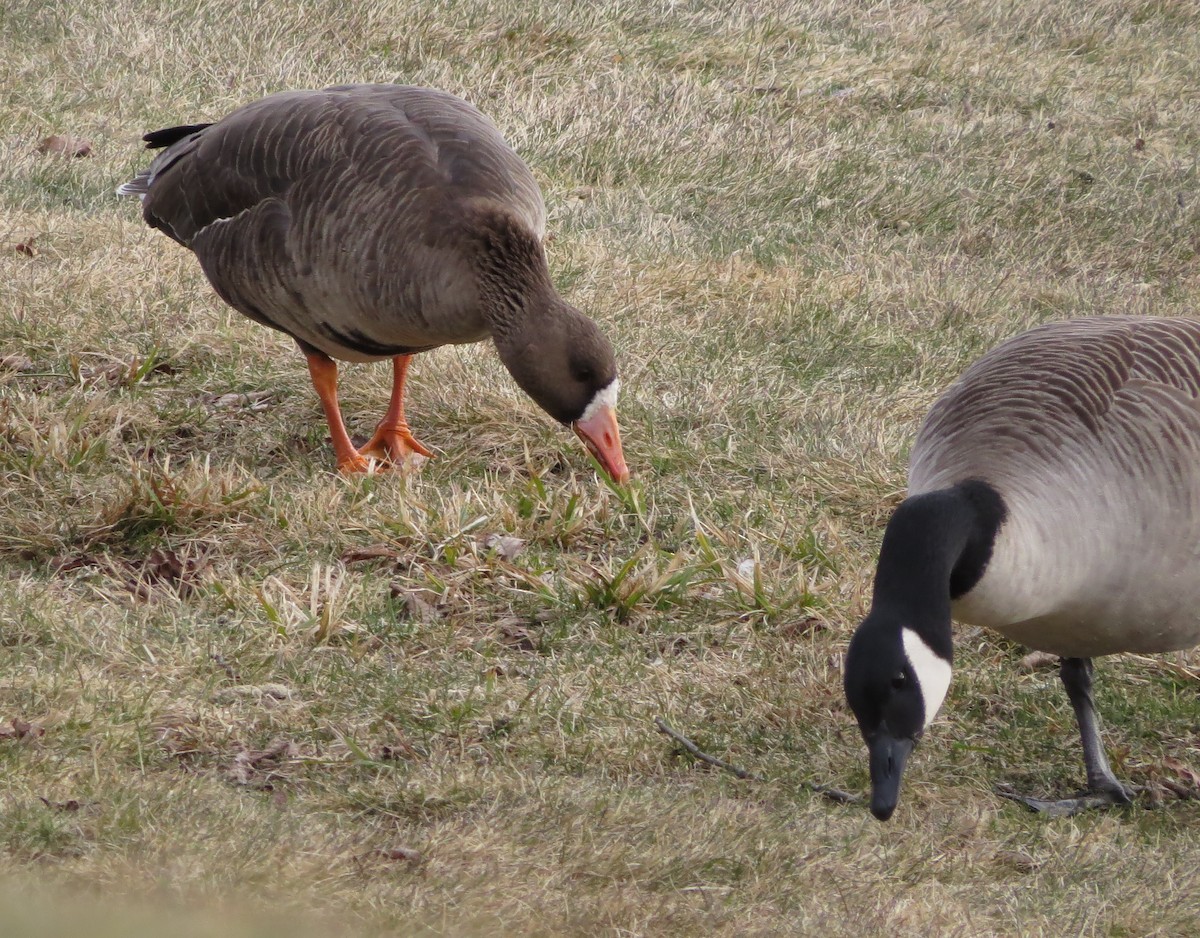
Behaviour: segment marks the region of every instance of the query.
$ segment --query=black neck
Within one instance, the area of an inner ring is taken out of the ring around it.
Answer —
[[[969,480],[946,489],[910,497],[897,508],[886,528],[875,577],[872,611],[891,611],[915,630],[938,652],[950,659],[950,627],[951,601],[966,593],[979,582],[990,559],[995,538],[1007,514],[1002,497],[990,485],[976,480]]]

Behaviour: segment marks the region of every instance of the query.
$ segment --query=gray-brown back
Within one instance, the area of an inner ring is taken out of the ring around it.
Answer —
[[[534,177],[487,117],[458,97],[432,89],[394,85],[362,85],[276,94],[253,103],[169,147],[147,170],[143,211],[148,222],[194,250],[216,291],[235,308],[337,358],[369,360],[449,343],[477,341],[489,333],[480,309],[474,260],[478,230],[509,227],[540,241],[545,225],[545,207]]]
[[[998,629],[1017,641],[1062,655],[1086,657],[1120,651],[1164,651],[1200,643],[1200,393],[1200,323],[1186,320],[1117,317],[1052,323],[1005,342],[972,365],[933,406],[920,431],[912,453],[909,478],[911,494],[941,489],[973,477],[991,483],[1005,500],[1008,511],[981,581],[955,604],[956,618]]]

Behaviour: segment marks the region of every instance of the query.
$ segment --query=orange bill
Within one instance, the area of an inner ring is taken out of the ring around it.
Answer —
[[[572,428],[612,479],[619,484],[629,482],[630,474],[624,459],[619,430],[615,410],[609,406],[599,406],[591,415],[572,423]]]

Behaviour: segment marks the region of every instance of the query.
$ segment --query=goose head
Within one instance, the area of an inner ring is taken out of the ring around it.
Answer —
[[[914,630],[885,611],[872,611],[856,632],[847,651],[844,676],[845,693],[868,749],[872,792],[870,810],[881,822],[890,818],[898,802],[902,776],[910,753],[940,708],[951,680],[951,661]]]
[[[1006,504],[998,491],[986,482],[971,478],[946,489],[911,496],[899,505],[887,524],[877,566],[871,610],[852,638],[845,661],[843,688],[868,747],[872,792],[871,811],[879,820],[887,820],[896,808],[904,767],[913,747],[941,708],[951,679],[953,650],[951,602],[972,590],[986,571],[997,535],[1007,516]]]
[[[541,408],[557,421],[572,428],[612,479],[619,483],[627,482],[630,476],[623,454],[616,414],[616,404],[619,388],[615,355],[611,344],[591,319],[561,300],[553,298],[543,308],[531,309],[517,328],[496,334],[494,340],[501,360],[516,382]]]

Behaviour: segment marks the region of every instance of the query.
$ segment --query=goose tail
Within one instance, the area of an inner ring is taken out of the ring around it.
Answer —
[[[182,140],[211,126],[211,122],[176,126],[146,133],[142,139],[146,143],[146,149],[155,149],[168,147]]]
[[[151,175],[149,171],[144,171],[136,175],[132,180],[118,186],[115,191],[118,196],[129,196],[136,195],[143,199],[148,191]]]
[[[169,148],[175,144],[189,139],[211,125],[210,123],[200,123],[165,128],[147,133],[142,137],[147,149]],[[117,187],[116,194],[120,196],[137,196],[144,199],[157,172],[162,168],[162,157],[153,161],[148,168],[140,172],[131,180]]]

